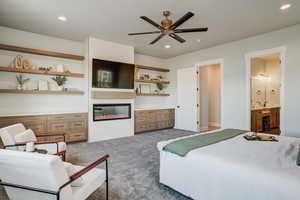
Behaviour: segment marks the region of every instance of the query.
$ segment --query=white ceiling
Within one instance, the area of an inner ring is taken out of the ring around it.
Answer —
[[[88,36],[93,36],[101,39],[113,41],[134,46],[137,53],[166,58],[182,54],[236,40],[279,29],[300,23],[300,4],[299,0],[21,0],[0,0],[0,25],[32,32],[73,40],[82,41]],[[128,36],[128,32],[140,32],[157,30],[147,23],[138,18],[144,15],[158,22],[161,20],[161,14],[163,10],[169,10],[173,13],[172,18],[174,22],[188,11],[194,12],[195,16],[179,28],[205,27],[206,25],[210,30],[206,33],[189,33],[179,34],[188,42],[181,44],[169,37],[165,37],[154,45],[148,45],[157,35]],[[283,12],[278,8],[285,2],[291,3],[292,7],[287,11]],[[56,19],[60,15],[65,15],[69,21],[63,22]],[[171,45],[170,50],[163,47],[167,44]],[[196,41],[201,38],[201,42]]]

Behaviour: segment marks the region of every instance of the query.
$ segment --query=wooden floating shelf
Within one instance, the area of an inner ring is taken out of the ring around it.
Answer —
[[[170,96],[170,94],[164,94],[150,93],[138,93],[135,95],[140,96]]]
[[[48,75],[59,75],[63,76],[76,77],[83,78],[84,76],[84,74],[77,73],[63,72],[54,72],[41,70],[29,69],[23,69],[8,67],[0,67],[0,71],[10,72],[25,73],[35,74]]]
[[[26,53],[41,55],[55,57],[70,59],[77,60],[84,60],[84,56],[82,56],[70,54],[56,52],[43,50],[30,48],[21,47],[10,45],[0,44],[0,49],[4,50],[13,51],[21,52]]]
[[[142,69],[155,71],[164,72],[168,72],[171,70],[167,69],[158,67],[153,67],[141,65],[135,65],[136,68]]]
[[[4,93],[21,94],[58,94],[75,95],[82,95],[85,93],[82,91],[56,91],[44,90],[38,91],[40,90],[24,90],[8,89],[0,89],[0,93]]]
[[[144,80],[136,79],[135,82],[150,83],[156,83],[169,84],[170,82],[169,81],[157,80]]]

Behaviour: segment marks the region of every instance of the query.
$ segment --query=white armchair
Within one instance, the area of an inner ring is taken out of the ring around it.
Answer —
[[[3,128],[0,129],[0,136],[2,140],[5,149],[18,150],[19,150],[23,151],[27,142],[34,142],[36,148],[45,150],[50,154],[55,154],[59,155],[63,157],[63,160],[65,160],[66,148],[65,138],[65,134],[63,133],[35,134],[29,129],[27,131],[23,124],[19,123]],[[39,142],[37,141],[37,137],[48,137],[51,136],[63,136],[64,140],[65,141],[57,141]]]
[[[58,156],[52,155],[44,155],[36,153],[32,153],[17,151],[6,150],[0,149],[0,185],[3,185],[10,199],[17,200],[84,200],[106,182],[106,199],[108,199],[108,165],[107,163],[108,155],[102,157],[87,167],[75,166],[73,165],[77,172],[70,176],[68,175],[67,170],[64,164],[65,164]],[[106,170],[97,168],[94,167],[106,161]],[[82,185],[72,186],[72,183],[80,178],[82,181]]]

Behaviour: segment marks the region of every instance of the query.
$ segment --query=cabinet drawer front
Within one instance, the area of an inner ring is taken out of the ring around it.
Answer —
[[[87,119],[88,118],[88,114],[86,113],[79,113],[75,114],[71,114],[68,116],[72,119]]]
[[[64,131],[68,129],[68,123],[66,122],[62,122],[56,121],[58,122],[49,122],[48,124],[48,128],[50,132],[52,131],[56,132],[54,131]]]
[[[85,132],[79,132],[77,133],[68,133],[67,138],[67,142],[70,142],[83,141],[87,140],[87,137]]]
[[[31,129],[34,131],[32,132],[39,133],[46,132],[46,125],[45,123],[33,122],[24,122],[23,124],[27,129]]]
[[[48,118],[49,121],[64,120],[68,119],[71,117],[67,114],[62,114],[58,115],[49,115]]]
[[[74,121],[70,122],[70,129],[72,130],[85,129],[86,127],[86,121],[85,120],[81,120],[79,121]]]
[[[148,125],[148,124],[144,122],[139,122],[141,123],[136,124],[135,128],[135,132],[141,132],[149,130]]]

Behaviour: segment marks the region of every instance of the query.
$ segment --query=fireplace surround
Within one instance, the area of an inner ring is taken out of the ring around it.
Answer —
[[[93,121],[104,121],[111,120],[130,119],[131,117],[131,104],[93,104]]]

